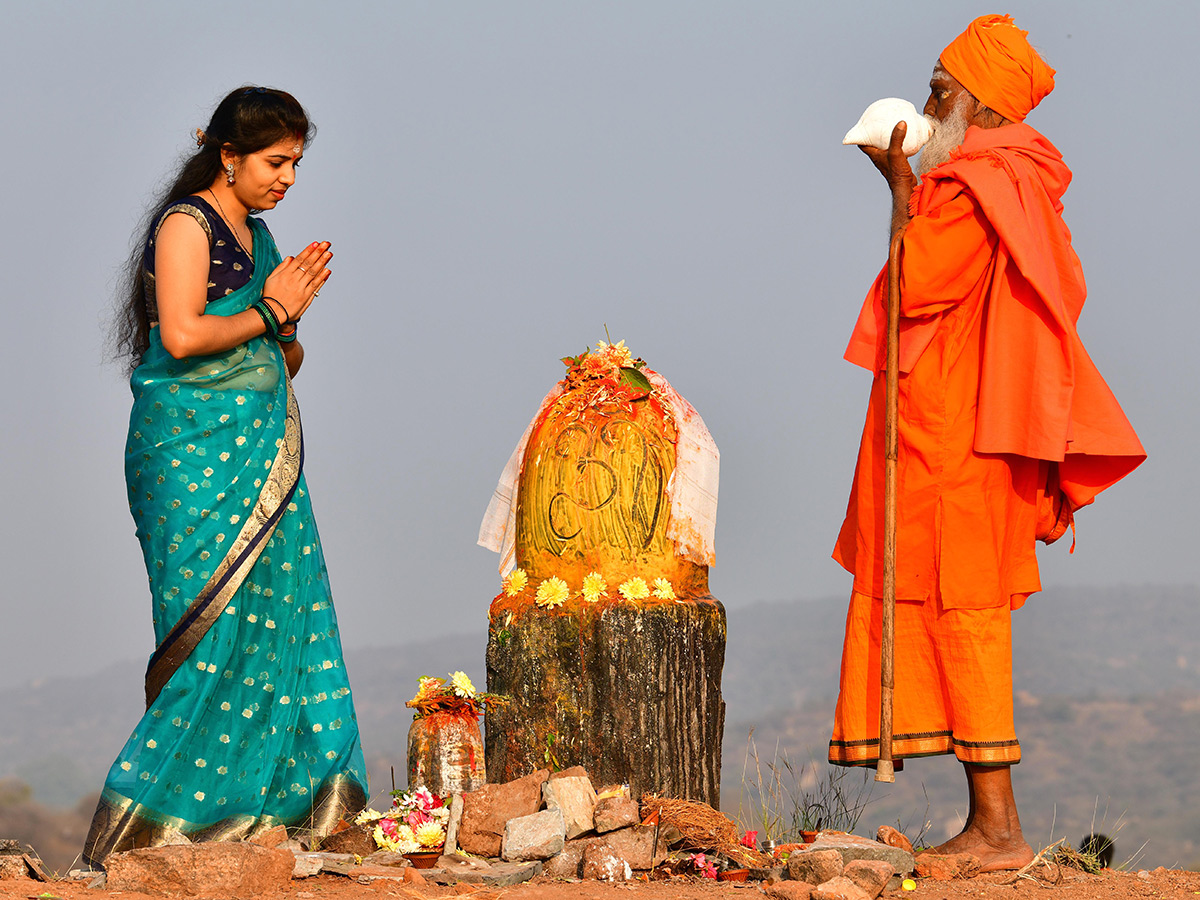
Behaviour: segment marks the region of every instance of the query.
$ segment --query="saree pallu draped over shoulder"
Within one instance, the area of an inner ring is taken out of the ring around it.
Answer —
[[[110,853],[177,840],[180,833],[193,840],[238,840],[279,824],[320,835],[366,804],[365,765],[320,543],[302,470],[303,444],[299,412],[278,344],[259,337],[220,355],[175,359],[164,350],[154,328],[150,346],[131,379],[134,402],[125,456],[130,505],[149,576],[156,644],[146,672],[146,712],[110,770],[84,850],[85,863],[99,867]],[[208,304],[206,314],[233,315],[255,303],[280,256],[264,226],[254,219],[255,277],[244,287]]]

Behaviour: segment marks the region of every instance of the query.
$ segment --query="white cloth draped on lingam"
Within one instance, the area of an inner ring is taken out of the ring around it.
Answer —
[[[713,565],[715,561],[715,531],[719,475],[719,451],[701,417],[686,399],[679,395],[661,375],[645,367],[643,372],[674,419],[677,430],[675,467],[666,487],[670,510],[666,535],[674,542],[677,555],[700,565]],[[517,491],[527,446],[534,426],[546,409],[562,396],[563,389],[560,383],[547,394],[507,462],[481,523],[478,544],[500,554],[499,570],[503,576],[515,567]]]

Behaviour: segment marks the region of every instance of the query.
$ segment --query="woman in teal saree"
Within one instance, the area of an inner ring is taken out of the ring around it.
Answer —
[[[179,840],[238,840],[279,824],[304,835],[321,836],[366,804],[365,767],[321,547],[303,474],[303,436],[291,379],[303,358],[295,325],[328,278],[329,244],[315,244],[282,261],[266,226],[246,213],[275,206],[290,187],[311,126],[290,94],[247,87],[225,97],[150,227],[131,291],[123,346],[136,365],[130,378],[134,401],[125,456],[130,505],[149,576],[156,643],[146,674],[147,710],[110,770],[85,846],[85,863],[100,868],[109,853]]]

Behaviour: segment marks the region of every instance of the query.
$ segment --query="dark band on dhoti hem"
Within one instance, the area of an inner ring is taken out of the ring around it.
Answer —
[[[1015,765],[1021,761],[1020,745],[1016,739],[999,741],[977,742],[959,740],[948,731],[893,735],[892,759],[915,758],[953,753],[962,762],[977,765]],[[875,765],[879,758],[879,738],[846,741],[830,740],[827,760],[833,764],[845,766]]]

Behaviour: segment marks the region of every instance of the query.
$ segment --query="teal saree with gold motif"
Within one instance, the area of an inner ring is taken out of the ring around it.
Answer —
[[[176,359],[164,350],[155,327],[146,353],[131,378],[134,401],[126,450],[126,475],[130,503],[149,578],[156,643],[146,674],[146,711],[109,772],[85,847],[85,863],[99,867],[110,853],[177,840],[180,833],[193,840],[237,840],[282,823],[293,831],[321,835],[365,805],[367,781],[359,734],[320,542],[302,470],[303,444],[299,413],[279,345],[266,335],[218,355]],[[248,285],[208,304],[206,314],[232,315],[260,299],[265,278],[280,260],[267,228],[253,218],[255,273]]]

